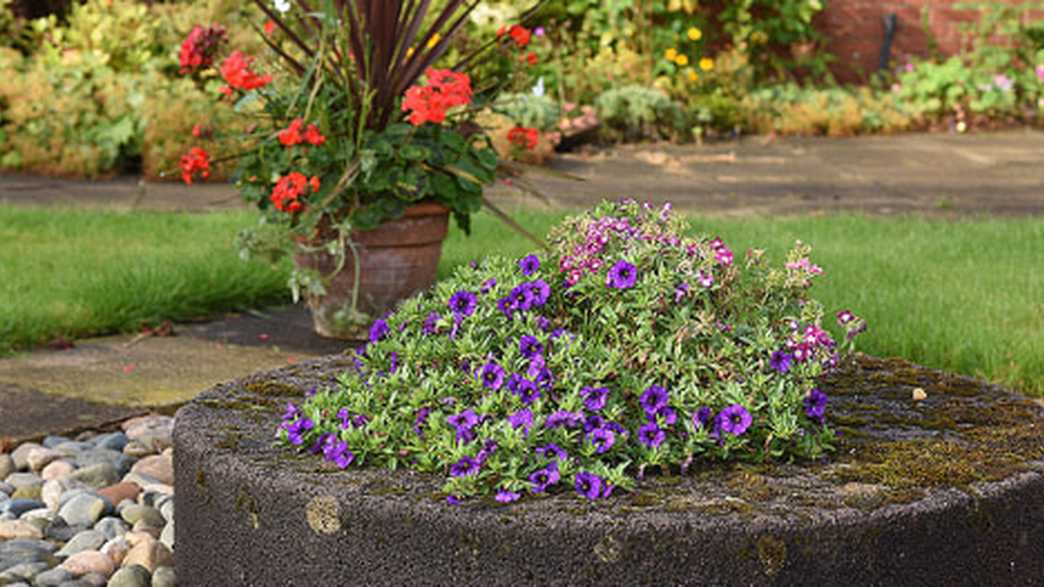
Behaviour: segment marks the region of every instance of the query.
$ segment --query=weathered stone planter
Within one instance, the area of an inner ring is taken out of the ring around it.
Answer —
[[[255,376],[210,390],[178,413],[175,434],[177,537],[176,563],[179,585],[762,585],[1029,585],[1044,582],[1044,407],[996,387],[899,362],[862,358],[829,381],[831,420],[843,433],[839,452],[828,462],[820,464],[706,467],[683,477],[648,477],[637,492],[590,504],[569,493],[502,506],[487,500],[451,507],[437,494],[438,480],[404,471],[365,470],[335,471],[315,457],[294,457],[271,442],[287,397],[324,382],[348,364],[335,357]],[[915,402],[910,395],[918,387],[927,392],[927,400]]]

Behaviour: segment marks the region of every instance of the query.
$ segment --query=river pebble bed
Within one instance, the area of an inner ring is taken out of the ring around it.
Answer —
[[[174,586],[175,578],[173,566],[174,530],[173,417],[148,415],[124,421],[115,432],[83,432],[72,437],[49,436],[38,442],[25,442],[8,453],[0,453],[0,586],[43,587],[115,586],[120,587]]]

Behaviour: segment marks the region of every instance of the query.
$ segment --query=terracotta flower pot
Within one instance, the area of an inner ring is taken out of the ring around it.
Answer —
[[[428,287],[434,282],[444,240],[447,234],[449,209],[434,203],[421,203],[408,207],[401,218],[384,223],[372,230],[352,232],[352,241],[357,245],[360,268],[358,310],[376,319],[400,301]],[[325,252],[299,251],[293,257],[298,268],[316,270],[325,278],[326,294],[321,296],[307,296],[307,301],[311,310],[315,332],[324,337],[344,339],[359,339],[362,335],[361,325],[348,323],[341,311],[351,307],[355,273],[354,257],[349,250],[342,270],[333,275],[337,265],[336,257]]]

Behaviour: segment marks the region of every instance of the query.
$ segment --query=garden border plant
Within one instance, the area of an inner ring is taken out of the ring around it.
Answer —
[[[756,461],[819,457],[832,448],[834,433],[825,420],[827,396],[815,386],[816,377],[839,364],[841,353],[867,325],[848,310],[837,315],[848,336],[840,348],[821,327],[822,307],[806,295],[812,279],[822,271],[808,259],[809,247],[798,243],[782,269],[768,269],[757,250],[738,262],[721,238],[682,238],[680,221],[671,217],[669,204],[657,210],[648,204],[627,201],[603,204],[590,213],[566,221],[551,234],[554,252],[543,260],[532,254],[515,263],[495,256],[461,270],[429,292],[405,301],[395,312],[372,323],[368,344],[356,351],[353,371],[343,374],[335,386],[315,390],[302,405],[289,404],[277,435],[289,448],[309,450],[342,468],[371,464],[391,468],[406,467],[427,473],[449,473],[443,489],[452,504],[469,496],[495,494],[498,501],[512,502],[525,493],[541,494],[566,479],[587,499],[607,498],[616,487],[630,491],[648,468],[685,472],[696,459]]]

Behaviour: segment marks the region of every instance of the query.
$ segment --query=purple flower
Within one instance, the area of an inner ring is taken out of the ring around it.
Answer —
[[[524,408],[509,415],[507,419],[512,428],[515,429],[522,427],[526,436],[527,436],[533,423],[533,416],[531,410]]]
[[[535,452],[540,455],[549,460],[556,460],[563,461],[568,459],[568,453],[556,444],[554,443],[549,443],[535,449]]]
[[[414,426],[413,427],[414,432],[419,436],[423,438],[423,431],[422,429],[426,422],[427,418],[431,411],[431,408],[423,407],[416,411]]]
[[[698,429],[707,427],[706,426],[711,422],[713,414],[711,409],[705,406],[698,409],[692,416],[692,421],[694,428]]]
[[[518,265],[524,276],[529,276],[538,270],[541,265],[537,256],[531,254],[519,260]]]
[[[812,353],[812,346],[808,343],[804,343],[799,344],[794,348],[792,356],[795,361],[802,363],[808,360]]]
[[[427,335],[432,335],[437,334],[438,330],[437,323],[441,317],[438,313],[433,311],[428,314],[423,323],[422,328],[422,332]]]
[[[607,402],[609,391],[608,387],[601,387],[595,388],[589,387],[585,387],[580,391],[580,395],[584,398],[584,405],[587,410],[592,411],[599,411],[604,408]]]
[[[478,453],[477,452],[476,458],[479,463],[480,464],[484,463],[487,459],[499,449],[499,445],[493,440],[486,440]]]
[[[512,289],[508,297],[510,299],[514,309],[524,311],[531,309],[534,301],[532,289],[527,284],[523,284]]]
[[[518,500],[521,496],[521,493],[513,492],[505,488],[499,488],[495,496],[495,500],[500,503],[510,503]]]
[[[529,335],[523,335],[520,339],[519,347],[521,355],[528,359],[532,359],[537,356],[542,355],[544,348],[543,346],[536,337]]]
[[[314,427],[314,423],[310,418],[304,417],[285,425],[289,441],[295,446],[299,446],[303,444],[303,436]]]
[[[513,318],[514,311],[517,309],[514,302],[510,296],[499,299],[497,302],[497,309],[509,320]]]
[[[607,427],[604,427],[593,430],[588,437],[592,445],[594,445],[597,453],[601,454],[606,452],[614,445],[615,439],[615,433]]]
[[[372,344],[378,342],[387,336],[390,330],[386,321],[382,319],[377,319],[372,325],[369,331],[369,340]]]
[[[446,502],[447,500],[447,504],[455,506],[459,505],[463,502],[463,498],[459,496],[451,495],[447,495]]]
[[[678,303],[689,293],[690,289],[688,283],[683,282],[676,286],[675,291],[674,297],[675,303]]]
[[[324,451],[327,445],[336,441],[336,435],[332,433],[321,433],[309,449],[312,454],[318,454]]]
[[[532,473],[528,478],[532,485],[531,492],[535,494],[543,492],[549,487],[557,483],[560,479],[557,461],[551,461],[547,466]]]
[[[564,410],[558,410],[549,415],[545,422],[545,428],[551,429],[563,426],[567,428],[572,428],[580,426],[583,420],[583,414]]]
[[[705,288],[710,288],[714,283],[714,278],[712,273],[708,273],[700,270],[698,274],[698,281],[701,286]]]
[[[541,26],[534,28],[533,34],[537,37],[543,37],[546,33],[545,28]],[[1044,68],[1044,65],[1040,67]]]
[[[475,434],[473,429],[479,422],[479,416],[470,408],[458,414],[447,417],[447,422],[456,429],[456,440],[461,442],[468,443],[474,440]]]
[[[650,385],[644,392],[640,398],[640,402],[647,416],[652,416],[668,404],[668,392],[662,387],[658,385]]]
[[[664,442],[666,435],[664,431],[654,422],[648,422],[639,428],[638,433],[638,437],[640,442],[647,447],[652,448],[657,448]]]
[[[803,401],[805,408],[806,415],[811,419],[819,423],[822,423],[825,413],[826,406],[828,401],[827,395],[817,388],[813,388]]]
[[[548,283],[541,278],[523,285],[528,291],[532,307],[539,307],[544,305],[550,297],[551,289]]]
[[[480,377],[484,387],[495,391],[500,389],[504,382],[505,374],[503,368],[491,360],[483,366],[480,371]]]
[[[665,426],[671,426],[675,423],[677,418],[676,413],[673,409],[667,406],[663,406],[655,412],[657,413],[648,416],[649,421],[652,422],[656,421],[660,422]]]
[[[537,324],[540,329],[545,332],[551,327],[551,321],[546,318],[547,317],[539,316],[537,318]]]
[[[837,322],[840,326],[844,326],[852,322],[856,319],[855,315],[849,310],[844,310],[839,312],[836,316]]]
[[[335,437],[331,436],[327,441],[326,445],[323,449],[324,457],[328,460],[336,464],[339,468],[344,469],[348,467],[354,459],[354,454],[348,448],[347,442],[337,442]]]
[[[516,378],[509,381],[509,388],[524,404],[528,405],[542,396],[537,386],[531,381],[516,374],[511,377]],[[511,390],[511,384],[514,384],[515,389]]]
[[[594,430],[603,427],[605,422],[604,418],[597,414],[593,414],[586,417],[583,422],[583,428],[585,433],[589,433]]]
[[[471,476],[477,474],[482,464],[476,459],[469,456],[464,456],[450,467],[450,476],[457,477]]]
[[[607,286],[611,288],[622,289],[626,289],[630,288],[635,284],[637,276],[637,271],[635,266],[624,260],[618,260],[610,269],[607,275]]]
[[[780,373],[788,373],[793,357],[789,354],[782,351],[774,351],[770,358],[770,367]]]
[[[484,294],[489,292],[492,288],[496,286],[497,282],[496,278],[490,278],[481,284],[480,292]]]
[[[453,294],[448,302],[448,306],[455,315],[463,317],[467,317],[474,313],[477,306],[477,298],[474,293],[464,290],[460,290]]]
[[[722,431],[737,437],[743,435],[749,428],[752,422],[752,418],[749,412],[741,405],[734,404],[727,407],[718,415],[717,420],[718,428]]]
[[[295,419],[299,416],[300,412],[298,408],[291,402],[288,402],[286,410],[282,418],[284,424]]]
[[[575,488],[578,494],[590,500],[596,500],[602,496],[604,482],[602,478],[593,473],[580,471],[575,475]]]

